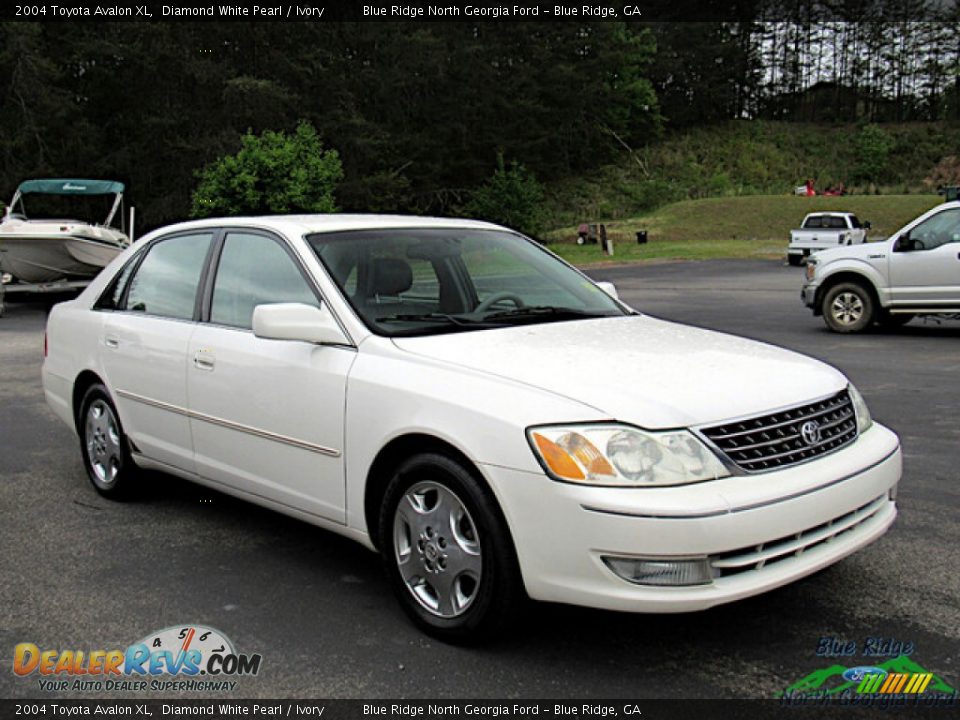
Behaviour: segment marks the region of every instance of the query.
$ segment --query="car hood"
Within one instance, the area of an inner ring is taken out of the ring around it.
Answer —
[[[528,384],[586,404],[614,419],[649,428],[667,428],[705,424],[804,403],[842,390],[848,382],[840,372],[816,360],[771,345],[644,316],[632,316],[551,323],[411,338],[394,338],[395,345],[402,350]],[[576,421],[574,416],[555,420]]]

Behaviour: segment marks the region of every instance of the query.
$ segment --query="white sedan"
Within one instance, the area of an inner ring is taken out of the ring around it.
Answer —
[[[902,458],[897,435],[872,421],[862,398],[839,371],[781,348],[643,316],[618,301],[613,287],[595,283],[529,239],[486,222],[410,217],[331,215],[210,219],[157,229],[124,252],[75,300],[55,306],[48,321],[43,381],[47,402],[79,435],[85,467],[97,492],[112,498],[137,490],[137,468],[161,469],[346,535],[382,553],[391,583],[407,613],[425,630],[450,641],[483,636],[506,623],[524,597],[626,611],[677,612],[697,610],[767,591],[814,572],[879,538],[894,521]]]

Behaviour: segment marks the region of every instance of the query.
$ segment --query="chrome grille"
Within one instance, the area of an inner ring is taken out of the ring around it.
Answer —
[[[799,556],[816,547],[856,531],[861,525],[875,516],[884,506],[888,499],[886,494],[850,512],[819,525],[794,534],[749,547],[743,548],[711,556],[710,561],[716,577],[724,577],[752,570],[759,570],[773,565],[780,561]]]
[[[741,469],[752,473],[768,471],[794,465],[834,451],[853,441],[857,435],[857,424],[854,409],[847,389],[833,396],[813,403],[757,417],[729,422],[723,425],[702,429],[701,433]]]

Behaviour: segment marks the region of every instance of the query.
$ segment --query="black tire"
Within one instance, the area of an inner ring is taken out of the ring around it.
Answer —
[[[471,643],[492,638],[509,626],[524,603],[525,595],[509,531],[494,497],[481,481],[458,461],[442,454],[424,453],[409,458],[400,465],[387,487],[379,518],[380,546],[386,572],[397,598],[413,622],[426,633],[446,642]],[[407,511],[397,510],[402,502]]]
[[[105,497],[118,500],[131,498],[135,484],[133,477],[137,469],[130,455],[129,446],[115,407],[105,387],[99,383],[88,388],[81,401],[77,424],[84,466],[91,482],[98,493]]]
[[[803,256],[791,254],[787,254],[787,258],[789,265],[794,266],[801,266],[805,259]]]
[[[882,327],[888,329],[894,329],[902,327],[916,317],[916,315],[907,313],[905,314],[899,313],[895,314],[884,311],[878,314],[877,323]]]
[[[875,305],[872,295],[862,284],[854,282],[844,282],[831,287],[824,295],[821,308],[825,323],[830,330],[840,333],[855,333],[863,331],[869,328],[875,319]]]

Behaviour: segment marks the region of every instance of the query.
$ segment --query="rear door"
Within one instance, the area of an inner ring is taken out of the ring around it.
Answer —
[[[285,239],[264,231],[227,229],[215,253],[215,270],[204,301],[204,321],[199,324],[190,341],[187,372],[192,434],[195,443],[197,472],[207,478],[297,509],[345,523],[344,420],[347,375],[357,353],[353,347],[321,346],[305,342],[269,340],[255,337],[251,329],[252,311],[258,304],[300,302],[320,307],[321,298]]]
[[[890,254],[891,299],[894,305],[907,306],[960,306],[960,208],[944,209],[910,229],[909,234],[914,249],[900,249],[904,243],[898,242],[898,250]]]
[[[106,310],[100,338],[102,369],[126,431],[138,451],[151,458],[185,470],[193,471],[193,450],[187,413],[186,375],[188,342],[193,332],[198,311],[198,289],[215,233],[204,230],[173,235],[156,240],[123,271],[100,309]]]

